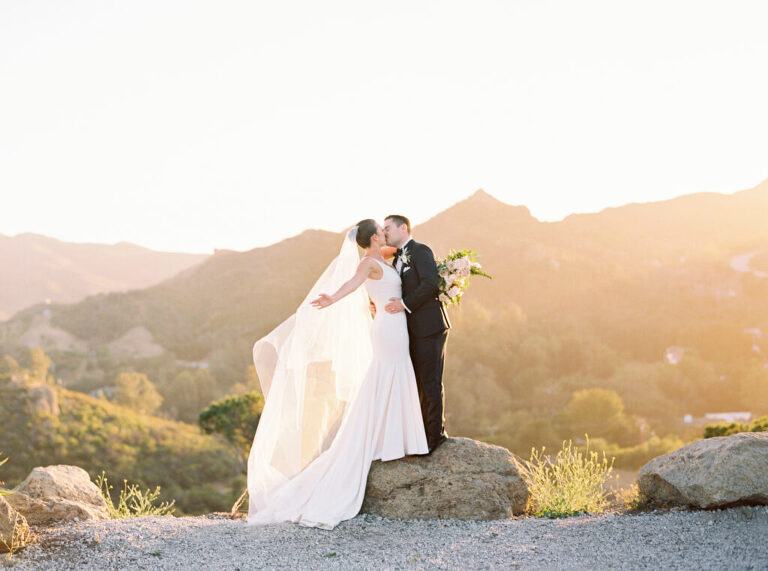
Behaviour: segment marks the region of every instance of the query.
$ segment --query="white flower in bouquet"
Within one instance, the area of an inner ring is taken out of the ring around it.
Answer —
[[[461,272],[465,270],[469,271],[471,267],[471,261],[466,257],[462,257],[455,260],[455,268]]]
[[[461,291],[459,287],[455,286],[453,286],[447,291],[447,295],[451,298],[455,298],[460,292]]]

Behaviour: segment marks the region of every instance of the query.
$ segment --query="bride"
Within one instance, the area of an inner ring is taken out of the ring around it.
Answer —
[[[391,461],[409,454],[426,454],[428,450],[409,347],[405,312],[390,314],[383,309],[391,297],[401,298],[401,280],[396,270],[383,259],[380,249],[386,244],[383,228],[371,218],[359,222],[348,234],[339,252],[293,315],[253,346],[254,361],[266,400],[248,459],[249,514],[245,522],[257,525],[287,521],[331,530],[341,521],[354,517],[362,506],[370,464],[374,460]],[[369,296],[376,306],[375,319],[370,319]],[[360,260],[357,245],[366,251]]]

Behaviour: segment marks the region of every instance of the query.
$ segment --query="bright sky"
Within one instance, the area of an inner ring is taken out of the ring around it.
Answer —
[[[210,252],[214,248],[251,249],[315,227],[339,231],[360,219],[400,212],[419,223],[482,188],[506,203],[526,205],[539,220],[558,220],[569,214],[705,191],[732,192],[751,187],[768,177],[768,2],[731,0],[593,1],[313,0],[301,1],[0,0],[0,234],[35,232],[75,242],[131,242],[166,251]]]

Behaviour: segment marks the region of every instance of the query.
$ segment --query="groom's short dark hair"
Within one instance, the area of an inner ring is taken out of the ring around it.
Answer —
[[[404,224],[407,226],[407,230],[410,235],[411,231],[411,225],[410,221],[407,217],[396,214],[388,215],[384,220],[392,220],[398,227]]]

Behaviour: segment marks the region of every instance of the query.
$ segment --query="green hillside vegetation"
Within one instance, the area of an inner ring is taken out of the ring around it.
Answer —
[[[726,436],[742,432],[768,432],[768,416],[765,416],[748,423],[744,423],[734,422],[730,423],[726,422],[713,424],[706,426],[704,432],[704,438],[708,438]]]
[[[0,376],[0,441],[4,453],[10,460],[4,467],[3,477],[9,487],[15,486],[36,466],[59,464],[77,465],[85,469],[94,481],[104,468],[109,481],[121,483],[124,479],[143,488],[161,487],[161,501],[175,501],[176,515],[188,515],[228,510],[241,491],[244,481],[242,466],[232,448],[221,438],[204,435],[197,426],[157,418],[67,389],[28,381],[16,382],[10,380]],[[40,397],[42,387],[57,394],[58,410],[51,410]]]
[[[655,363],[629,359],[594,337],[565,332],[556,334],[514,319],[514,309],[494,315],[479,309],[471,310],[468,303],[467,312],[458,312],[453,316],[454,332],[449,343],[449,365],[446,369],[446,416],[449,430],[500,444],[526,457],[532,446],[546,446],[550,449],[558,449],[563,440],[574,438],[577,442],[589,433],[594,451],[604,449],[616,457],[616,468],[637,468],[651,458],[670,451],[700,436],[700,428],[683,426],[682,419],[685,414],[700,416],[712,410],[751,410],[757,412],[768,410],[768,372],[759,358],[728,365],[729,375],[722,379],[714,363],[702,360],[693,350],[676,366],[658,359]]]

